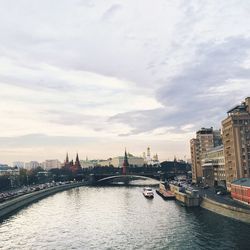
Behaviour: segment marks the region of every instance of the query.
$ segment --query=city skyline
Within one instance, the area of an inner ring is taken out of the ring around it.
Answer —
[[[107,1],[100,3],[90,1],[60,1],[60,5],[46,1],[39,2],[27,1],[0,1],[0,53],[0,90],[1,109],[0,163],[10,163],[18,160],[23,161],[53,159],[64,159],[67,151],[73,156],[77,152],[84,157],[105,159],[123,154],[124,148],[137,155],[141,155],[149,145],[153,153],[158,153],[161,160],[186,157],[190,159],[189,141],[200,127],[212,127],[219,129],[228,109],[250,95],[250,55],[249,4],[239,1],[211,1],[204,3],[196,1],[159,1],[157,5],[152,1]]]

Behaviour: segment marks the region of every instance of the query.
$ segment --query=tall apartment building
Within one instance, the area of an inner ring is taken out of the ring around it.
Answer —
[[[225,167],[227,186],[229,190],[232,182],[237,179],[246,177],[250,177],[250,97],[247,97],[244,102],[234,107],[227,112],[228,117],[222,121],[222,129],[224,149],[225,163]]]
[[[224,153],[224,149],[223,145],[220,145],[209,150],[205,153],[203,154],[202,159],[202,169],[203,173],[204,183],[209,185],[210,186],[221,186],[226,187],[225,166]]]
[[[192,165],[192,180],[194,183],[201,182],[203,174],[202,168],[202,164],[201,159],[202,161],[202,156],[209,150],[216,146],[219,146],[221,142],[221,135],[220,130],[215,130],[214,131],[212,127],[210,128],[202,128],[198,131],[196,133],[196,138],[191,139],[190,142],[191,157]]]

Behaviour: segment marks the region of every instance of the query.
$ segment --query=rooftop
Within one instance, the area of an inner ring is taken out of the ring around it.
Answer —
[[[239,185],[243,186],[250,187],[250,178],[242,178],[238,179],[232,182],[232,184]]]

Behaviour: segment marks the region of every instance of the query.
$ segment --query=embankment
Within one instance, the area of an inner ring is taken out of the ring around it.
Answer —
[[[8,201],[4,202],[0,204],[0,218],[5,217],[10,214],[11,214],[17,210],[21,209],[21,208],[41,199],[56,193],[62,191],[81,186],[83,186],[83,183],[73,183],[69,184],[52,187],[45,189],[26,194],[12,199]]]
[[[250,209],[245,209],[232,206],[220,203],[204,197],[201,202],[200,206],[203,208],[221,215],[235,219],[246,223],[250,223]]]

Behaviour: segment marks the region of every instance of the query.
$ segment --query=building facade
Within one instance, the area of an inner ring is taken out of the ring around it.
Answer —
[[[45,170],[49,170],[55,168],[59,168],[63,165],[62,164],[59,160],[55,159],[51,159],[53,160],[46,160],[44,163],[44,168]]]
[[[237,180],[236,180],[231,183],[231,194],[232,198],[236,200],[245,204],[250,205],[250,178],[242,178]]]
[[[203,168],[199,167],[201,158],[200,160],[199,147],[199,143],[198,139],[193,138],[190,142],[191,159],[192,169],[192,182],[197,183],[199,179],[199,176],[202,176],[202,169]]]
[[[192,182],[197,183],[201,182],[202,180],[203,173],[202,168],[202,156],[208,151],[214,147],[219,146],[221,142],[221,135],[220,130],[215,130],[214,131],[212,127],[210,128],[202,128],[198,131],[196,133],[196,138],[191,139],[190,142],[191,159],[192,163]]]
[[[221,186],[226,187],[225,165],[224,154],[224,149],[223,145],[220,145],[209,150],[203,154],[202,159],[202,171],[203,179],[204,183],[210,186]]]
[[[12,163],[13,168],[14,167],[17,167],[18,169],[23,168],[25,167],[25,163],[20,161],[16,161]]]
[[[25,167],[28,171],[29,170],[39,167],[41,164],[38,163],[40,162],[35,161],[32,161],[25,163]]]
[[[100,161],[97,163],[101,166],[106,166],[121,167],[123,166],[124,158],[124,156],[117,156],[119,157],[110,158],[106,160],[102,161]],[[134,156],[130,154],[128,154],[129,165],[132,166],[142,167],[144,164],[144,159],[141,157]]]
[[[246,97],[245,101],[231,109],[227,113],[228,117],[222,121],[222,129],[224,149],[226,175],[227,187],[230,191],[232,182],[237,179],[250,177],[250,97]]]

